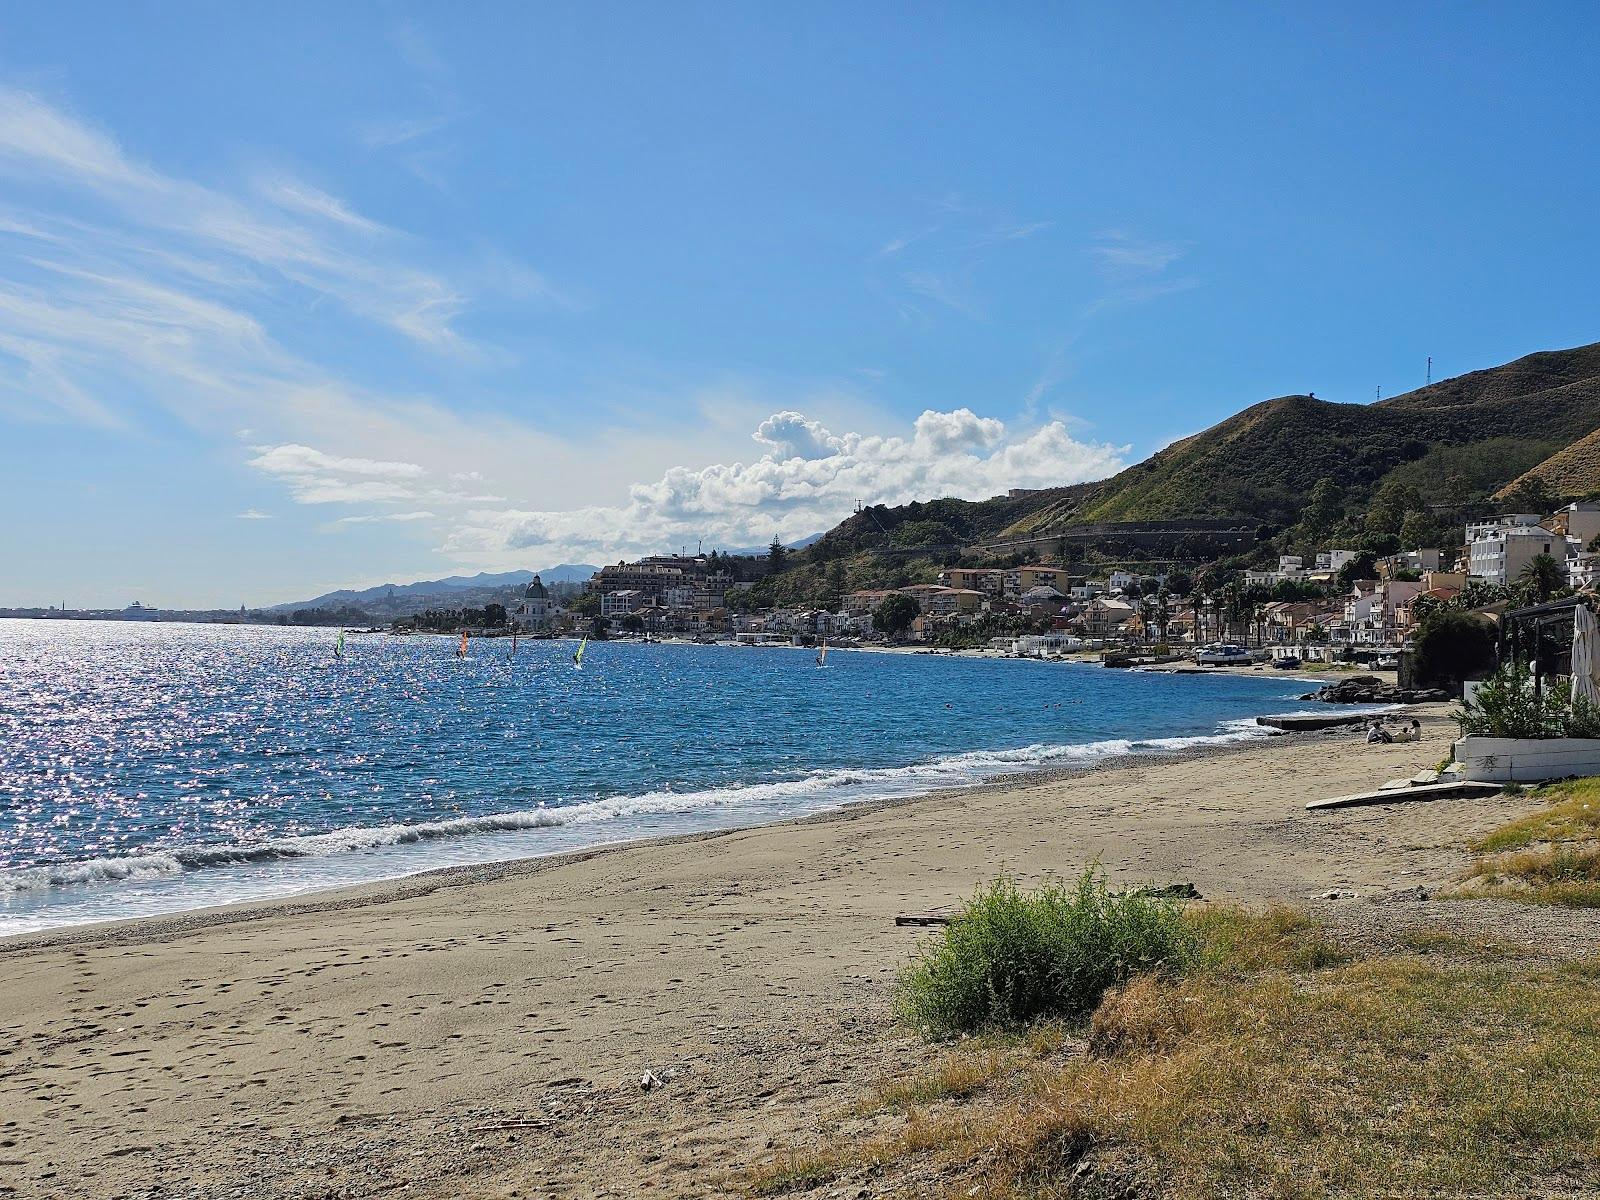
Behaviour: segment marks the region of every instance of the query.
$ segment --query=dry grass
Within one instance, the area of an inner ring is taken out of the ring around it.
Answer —
[[[871,1180],[872,1192],[1015,1200],[1084,1194],[1088,1177],[1136,1163],[1145,1192],[1202,1197],[1368,1197],[1428,1194],[1546,1194],[1592,1186],[1600,1159],[1600,1006],[1593,1003],[1600,961],[1556,964],[1502,960],[1490,952],[1457,956],[1448,940],[1430,944],[1430,953],[1351,960],[1302,917],[1281,911],[1258,917],[1213,909],[1193,919],[1211,949],[1210,963],[1182,976],[1142,975],[1108,994],[1090,1021],[1087,1053],[1042,1056],[1021,1037],[980,1039],[951,1051],[920,1081],[884,1085],[877,1133],[779,1157],[747,1180],[756,1194],[795,1193]]]
[[[1542,791],[1552,802],[1549,807],[1504,825],[1469,845],[1477,856],[1466,880],[1455,892],[1461,896],[1502,898],[1534,903],[1574,907],[1600,907],[1600,779],[1586,779],[1555,785]]]
[[[1510,822],[1469,844],[1474,853],[1487,854],[1527,848],[1542,843],[1594,840],[1600,837],[1600,779],[1591,778],[1567,782],[1540,789],[1538,795],[1552,801],[1548,808]]]

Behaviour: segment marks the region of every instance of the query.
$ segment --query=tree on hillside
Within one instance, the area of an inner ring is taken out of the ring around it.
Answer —
[[[1391,478],[1380,487],[1369,506],[1365,526],[1368,536],[1379,538],[1400,536],[1407,513],[1428,512],[1427,502],[1418,489],[1400,480]]]
[[[843,562],[835,560],[826,567],[824,579],[824,589],[819,599],[820,606],[831,612],[837,612],[841,608],[846,588],[846,574]]]
[[[1530,561],[1521,573],[1519,579],[1530,587],[1540,604],[1549,600],[1554,592],[1566,584],[1567,580],[1564,568],[1549,554],[1540,554]]]
[[[1532,513],[1544,515],[1554,511],[1562,502],[1545,479],[1538,476],[1530,476],[1520,481],[1504,498],[1505,511]]]
[[[778,536],[776,534],[769,545],[767,558],[770,570],[774,573],[781,571],[784,567],[787,557],[787,550]]]
[[[1300,516],[1300,524],[1306,536],[1314,540],[1327,535],[1342,517],[1344,509],[1344,498],[1343,491],[1331,476],[1324,476],[1317,481]]]
[[[920,604],[915,597],[898,592],[886,597],[879,605],[872,618],[874,628],[892,638],[901,637],[921,612]]]
[[[1402,549],[1439,548],[1443,541],[1439,525],[1430,512],[1419,510],[1414,510],[1406,514],[1399,533]]]
[[[1356,579],[1373,579],[1377,578],[1376,563],[1376,555],[1370,551],[1364,551],[1340,568],[1337,578],[1341,591],[1348,591]]]

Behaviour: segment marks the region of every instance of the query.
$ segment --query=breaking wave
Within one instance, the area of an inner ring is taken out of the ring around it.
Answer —
[[[132,883],[233,866],[379,852],[389,848],[551,828],[592,825],[602,828],[635,818],[684,815],[680,833],[697,830],[694,814],[735,808],[749,813],[752,823],[781,819],[851,803],[913,796],[944,789],[971,786],[1002,776],[1058,767],[1085,765],[1120,756],[1176,752],[1271,735],[1252,720],[1225,721],[1214,734],[1137,740],[1114,739],[1068,745],[1032,745],[1016,749],[966,752],[904,767],[814,771],[798,778],[687,792],[658,790],[636,795],[423,822],[348,827],[318,834],[272,838],[248,843],[187,846],[0,870],[0,895],[79,885]],[[427,868],[408,862],[400,874]],[[610,839],[597,830],[596,843]]]

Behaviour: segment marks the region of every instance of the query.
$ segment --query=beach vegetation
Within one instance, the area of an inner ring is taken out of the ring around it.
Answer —
[[[1538,794],[1549,802],[1546,807],[1501,826],[1469,844],[1475,856],[1465,881],[1454,891],[1456,895],[1518,900],[1529,903],[1586,908],[1600,907],[1600,779],[1590,778],[1546,786]]]
[[[1104,992],[1140,972],[1181,970],[1194,960],[1199,946],[1178,901],[1136,892],[1110,892],[1102,873],[1091,867],[1072,884],[1052,881],[1027,891],[1006,875],[979,890],[945,929],[900,976],[897,998],[900,1016],[930,1037],[948,1037],[988,1027],[1015,1027],[1043,1016],[1082,1020],[1094,1010]]]
[[[1454,714],[1463,736],[1521,739],[1539,739],[1594,736],[1600,732],[1600,714],[1594,705],[1581,697],[1574,703],[1565,677],[1548,676],[1540,687],[1526,666],[1509,661],[1481,682],[1472,701],[1464,703]]]
[[[1600,959],[1557,960],[1512,945],[1467,939],[1447,931],[1412,930],[1399,953],[1363,953],[1339,944],[1316,922],[1297,912],[1196,908],[1184,916],[1200,951],[1187,970],[1136,973],[1101,997],[1081,1039],[1054,1022],[1055,1048],[1041,1055],[1025,1030],[998,1031],[958,1043],[931,1068],[879,1086],[884,1103],[854,1108],[843,1131],[761,1165],[745,1181],[751,1193],[773,1195],[871,1182],[873,1192],[999,1199],[1148,1193],[1202,1197],[1386,1197],[1400,1195],[1586,1194],[1600,1141],[1600,1010],[1591,1002]]]

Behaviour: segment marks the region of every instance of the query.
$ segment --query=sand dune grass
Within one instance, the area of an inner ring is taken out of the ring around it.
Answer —
[[[1475,855],[1470,873],[1456,893],[1465,896],[1485,896],[1572,907],[1600,907],[1600,779],[1584,779],[1552,785],[1540,791],[1551,801],[1549,807],[1509,823],[1475,840],[1469,847]]]
[[[1282,909],[1255,917],[1233,909],[1206,909],[1189,917],[1206,957],[1186,973],[1143,973],[1107,993],[1075,1041],[1065,1035],[994,1034],[955,1048],[920,1077],[885,1082],[877,1124],[823,1145],[788,1152],[762,1165],[746,1179],[750,1192],[769,1196],[871,1181],[871,1192],[1001,1198],[1076,1196],[1131,1187],[1140,1194],[1233,1197],[1370,1197],[1423,1194],[1550,1194],[1591,1185],[1600,1159],[1600,1007],[1593,1004],[1600,963],[1544,963],[1479,947],[1461,958],[1433,951],[1362,959],[1339,950],[1314,923]]]

